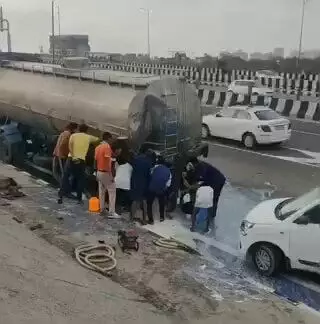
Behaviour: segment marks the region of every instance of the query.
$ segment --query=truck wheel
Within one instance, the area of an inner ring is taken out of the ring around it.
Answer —
[[[258,246],[257,246],[253,253],[253,260],[255,265],[257,269],[262,275],[267,276],[271,276],[275,274],[279,269],[280,267],[280,263],[282,259],[281,251],[277,248],[271,245],[266,244],[262,244]]]
[[[210,132],[209,128],[206,124],[202,124],[202,139],[206,139],[210,137]]]
[[[177,205],[177,198],[176,194],[172,193],[171,193],[168,198],[167,202],[167,206],[166,210],[168,213],[172,212],[176,209]]]
[[[9,143],[5,140],[1,143],[0,148],[0,160],[4,162],[5,163],[9,164],[13,162],[13,159],[11,147]]]

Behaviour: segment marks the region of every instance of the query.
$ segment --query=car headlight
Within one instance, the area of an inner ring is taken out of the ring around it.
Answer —
[[[240,231],[243,236],[246,236],[248,232],[249,229],[253,228],[255,224],[247,221],[245,220],[243,221],[242,222],[240,227]]]

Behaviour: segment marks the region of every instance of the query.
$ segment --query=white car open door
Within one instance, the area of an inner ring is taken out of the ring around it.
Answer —
[[[290,248],[289,257],[292,263],[293,267],[304,270],[320,273],[320,205],[317,205],[304,212],[294,221],[290,230]]]

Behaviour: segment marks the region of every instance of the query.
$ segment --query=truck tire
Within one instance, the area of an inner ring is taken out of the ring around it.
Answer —
[[[210,131],[208,125],[204,124],[202,124],[202,139],[208,139],[210,136]]]
[[[4,162],[5,163],[10,164],[13,162],[13,158],[12,149],[10,144],[5,138],[0,145],[0,160]]]

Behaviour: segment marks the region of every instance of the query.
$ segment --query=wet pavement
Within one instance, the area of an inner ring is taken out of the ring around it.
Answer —
[[[319,311],[320,311],[320,276],[309,273],[294,272],[283,274],[273,278],[268,278],[260,276],[249,262],[245,261],[240,255],[238,250],[239,244],[239,227],[242,220],[249,211],[260,202],[271,197],[273,190],[272,188],[264,190],[255,190],[232,186],[227,183],[221,195],[217,217],[215,223],[215,228],[212,228],[209,234],[203,235],[196,235],[196,246],[203,256],[202,263],[196,262],[185,269],[191,276],[206,286],[212,293],[212,295],[219,299],[227,299],[231,298],[240,302],[250,299],[256,298],[257,299],[262,298],[261,290],[273,293],[293,303],[303,303]],[[186,234],[190,226],[190,221],[186,220],[183,216],[179,216],[179,221],[183,230],[179,228],[177,224],[172,224],[175,232],[182,231],[176,237],[184,242]],[[164,225],[158,224],[163,227],[159,232],[165,232]]]
[[[180,260],[178,272],[182,272],[206,287],[210,292],[212,299],[217,301],[226,300],[241,302],[252,299],[262,299],[271,292],[295,303],[304,303],[320,312],[320,277],[312,274],[300,273],[285,274],[275,278],[263,278],[248,264],[241,259],[237,250],[239,242],[239,226],[246,213],[258,203],[272,195],[273,187],[263,190],[255,190],[238,187],[227,184],[221,196],[216,223],[216,228],[206,235],[197,235],[195,242],[196,246],[202,257],[192,256]],[[24,200],[17,200],[12,203],[21,208],[37,211],[40,215],[45,214],[55,222],[55,228],[61,227],[67,229],[69,233],[82,239],[92,236],[114,237],[118,230],[133,228],[132,224],[118,220],[106,221],[100,217],[87,212],[85,207],[76,205],[74,201],[66,200],[63,205],[57,205],[56,200],[56,191],[51,187],[42,183],[32,186],[25,181],[22,190],[32,199]],[[180,214],[175,216],[175,229],[189,234],[190,222]],[[139,231],[144,241],[146,235]],[[152,240],[146,240],[150,245],[152,249]],[[165,223],[170,227],[170,220]],[[155,228],[161,224],[156,223]],[[129,280],[133,283],[133,277]]]

